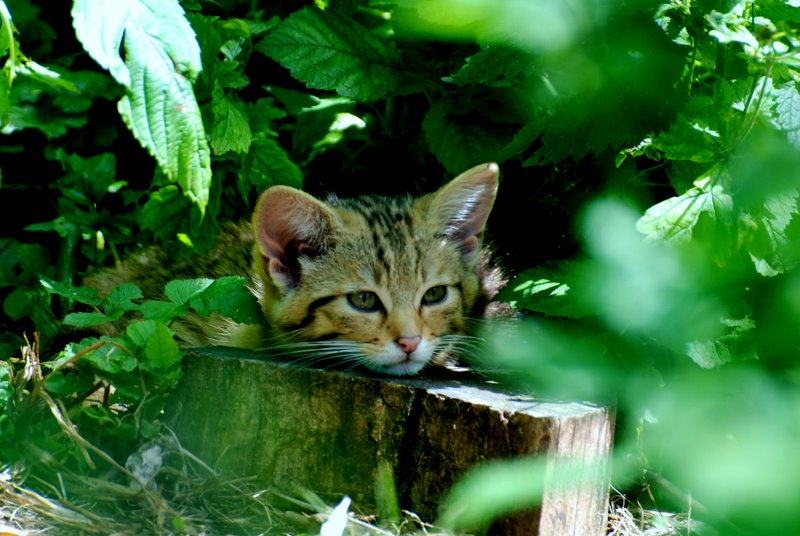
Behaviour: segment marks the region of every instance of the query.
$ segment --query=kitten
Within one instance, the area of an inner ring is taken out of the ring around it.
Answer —
[[[483,315],[502,281],[498,271],[490,267],[480,239],[497,192],[499,168],[493,162],[472,168],[435,192],[415,199],[410,196],[319,200],[299,190],[284,186],[269,187],[260,198],[251,224],[225,225],[215,248],[201,257],[169,265],[163,252],[152,248],[87,281],[104,292],[125,281],[138,283],[146,297],[158,297],[168,280],[195,277],[245,276],[264,313],[265,325],[239,325],[223,318],[189,315],[171,325],[183,346],[221,345],[255,349],[271,348],[311,362],[322,361],[359,366],[390,375],[414,375],[431,362],[442,364],[454,348],[470,346],[470,323]]]

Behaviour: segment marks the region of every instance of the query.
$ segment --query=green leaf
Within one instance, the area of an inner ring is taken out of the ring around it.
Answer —
[[[180,349],[174,339],[173,334],[165,324],[152,320],[147,320],[130,324],[127,329],[127,335],[136,345],[144,349],[144,353],[147,360],[143,365],[146,370],[161,369],[166,369],[177,363],[181,355]]]
[[[532,132],[521,128],[521,124],[501,123],[497,116],[500,103],[481,100],[461,103],[447,97],[433,103],[424,118],[422,126],[431,151],[450,173],[458,173],[480,163],[490,161],[502,161],[506,149],[517,141],[514,134],[524,130],[529,142],[537,136],[539,127],[535,124]],[[493,116],[488,116],[484,108],[491,108]]]
[[[444,80],[459,85],[475,85],[484,84],[498,86],[507,86],[512,84],[515,77],[532,69],[534,65],[530,54],[520,51],[519,49],[498,44],[492,44],[483,46],[481,51],[467,58],[464,65],[454,74]]]
[[[773,122],[779,129],[785,132],[790,143],[796,148],[800,148],[800,95],[795,81],[790,81],[783,84],[771,87],[770,96],[774,104],[774,117]]]
[[[75,327],[89,327],[113,321],[115,318],[105,314],[97,312],[78,312],[76,313],[70,313],[66,315],[63,321],[64,324]]]
[[[41,284],[49,293],[58,295],[74,301],[92,306],[98,306],[103,300],[96,289],[86,286],[77,287],[67,283],[59,282],[41,275],[40,280]]]
[[[253,140],[247,116],[242,110],[240,105],[226,96],[222,88],[218,86],[212,93],[212,108],[214,115],[214,122],[211,137],[211,145],[216,155],[220,155],[230,151],[238,153],[247,153]]]
[[[555,270],[544,268],[537,268],[525,270],[512,279],[497,296],[498,300],[508,302],[514,309],[518,309],[542,313],[551,316],[559,316],[573,318],[581,318],[594,313],[581,299],[581,279],[575,276],[575,264],[566,263],[561,265]]]
[[[156,320],[161,322],[168,323],[177,316],[185,314],[188,310],[188,306],[165,301],[151,300],[143,303],[139,309],[145,320]]]
[[[668,130],[655,138],[654,144],[663,150],[665,158],[671,160],[686,160],[701,163],[708,163],[718,161],[722,152],[722,148],[719,140],[720,134],[708,127],[701,125],[697,122],[693,123],[681,116]]]
[[[281,23],[257,45],[255,49],[262,52],[290,70],[295,78],[316,89],[334,90],[340,95],[362,101],[377,100],[395,89],[403,78],[400,56],[395,46],[353,21],[338,14],[332,10],[322,11],[314,7],[307,7],[294,13]]]
[[[192,279],[190,280],[173,280],[166,284],[165,289],[165,294],[170,300],[176,304],[185,304],[208,288],[213,283],[213,279]]]
[[[798,198],[800,194],[797,190],[790,190],[780,193],[772,194],[761,204],[742,216],[749,216],[748,222],[752,221],[756,224],[752,232],[747,234],[748,239],[746,244],[747,250],[755,265],[757,271],[763,276],[774,276],[794,268],[800,260],[800,253],[796,247],[800,241],[800,222],[797,217],[798,213]]]
[[[110,316],[119,315],[124,312],[138,309],[138,305],[130,300],[143,298],[141,290],[135,283],[124,283],[111,290],[105,299],[103,304],[103,308],[106,314]]]
[[[277,136],[272,127],[272,122],[276,119],[286,117],[286,112],[274,105],[274,99],[270,98],[261,98],[247,107],[248,122],[253,133],[269,134]]]
[[[749,360],[757,360],[758,357],[752,337],[755,333],[756,324],[749,317],[740,319],[721,319],[728,332],[713,340],[703,341],[693,341],[687,344],[687,354],[699,366],[706,369],[715,368],[730,362],[739,362]]]
[[[712,221],[725,225],[730,220],[733,208],[733,200],[721,184],[728,173],[724,164],[717,164],[695,182],[695,186],[683,194],[663,201],[649,208],[636,224],[637,229],[649,237],[655,239],[678,242],[689,242],[702,214],[708,215]]]
[[[25,287],[17,287],[7,296],[3,302],[3,311],[7,316],[13,320],[19,320],[29,315],[33,307],[34,298],[32,289]]]
[[[4,366],[0,366],[0,415],[4,414],[9,410],[13,400],[15,390],[10,377],[10,369]]]
[[[33,285],[37,282],[42,274],[46,274],[52,272],[52,263],[46,249],[37,244],[21,244],[13,240],[0,238],[0,287],[8,286]]]
[[[709,35],[713,37],[723,44],[732,43],[739,43],[747,46],[753,49],[758,49],[759,45],[758,40],[748,29],[749,21],[734,12],[726,13],[721,13],[717,11],[713,11],[706,16],[706,20],[713,29],[709,31]]]
[[[486,462],[468,472],[448,493],[442,502],[441,516],[437,521],[437,525],[457,531],[479,527],[488,527],[492,521],[501,515],[528,507],[541,500],[547,468],[543,459],[530,457],[511,460]],[[568,486],[568,482],[558,482],[558,486]]]
[[[77,367],[77,371],[73,370],[64,370],[55,372],[48,374],[45,380],[45,384],[48,391],[63,398],[73,394],[78,394],[87,391],[94,385],[95,379],[90,367],[84,366]]]
[[[263,320],[263,313],[257,300],[247,288],[245,278],[236,276],[228,276],[216,280],[205,290],[192,300],[191,304],[199,313],[207,316],[215,312],[238,323],[249,324],[260,324]]]
[[[201,70],[200,51],[193,32],[177,0],[130,0],[97,4],[87,0],[75,0],[72,12],[74,26],[79,39],[89,54],[128,90],[117,106],[125,122],[142,145],[155,157],[165,174],[180,185],[184,192],[203,212],[208,201],[208,191],[211,179],[210,157],[199,109],[190,84]],[[120,55],[124,45],[124,58]]]
[[[249,183],[260,189],[279,184],[301,188],[303,183],[303,174],[299,167],[291,161],[287,153],[274,139],[260,137],[253,140],[247,160],[245,175]]]
[[[111,339],[86,338],[77,343],[71,343],[66,346],[64,350],[59,356],[58,361],[64,361],[69,360],[87,348],[94,345],[99,342],[104,341],[108,343],[98,347],[98,348],[81,355],[80,360],[92,364],[98,371],[115,374],[122,372],[129,372],[135,369],[137,364],[135,358],[115,345],[110,343]]]
[[[9,119],[11,108],[10,98],[12,85],[14,78],[14,72],[16,67],[14,59],[16,55],[16,51],[18,44],[13,37],[14,33],[14,27],[11,20],[11,16],[6,7],[4,2],[0,2],[0,57],[7,58],[0,73],[0,130],[7,125]]]

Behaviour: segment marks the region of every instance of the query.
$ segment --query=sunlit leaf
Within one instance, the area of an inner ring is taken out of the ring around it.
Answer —
[[[723,319],[722,321],[728,331],[714,340],[700,341],[692,341],[687,344],[687,354],[698,366],[708,369],[718,367],[727,363],[758,359],[752,336],[756,327],[754,322],[748,318],[741,319]]]
[[[680,117],[668,130],[655,138],[654,144],[664,152],[664,157],[670,160],[686,160],[701,163],[710,163],[719,160],[723,149],[720,139],[720,134],[712,129],[697,123],[692,123],[684,117]]]
[[[403,77],[400,56],[394,45],[350,19],[339,15],[333,10],[322,11],[315,7],[307,7],[294,13],[280,23],[256,48],[292,71],[292,75],[312,88],[334,90],[340,95],[362,101],[376,100],[396,88]]]
[[[214,122],[211,135],[211,145],[217,155],[232,151],[239,153],[247,153],[250,147],[252,136],[247,116],[239,104],[228,98],[219,86],[212,92],[212,108],[214,115]]]
[[[73,23],[78,37],[91,56],[128,90],[119,103],[119,110],[126,123],[140,142],[156,159],[167,176],[179,185],[203,212],[208,201],[208,190],[211,179],[210,158],[201,116],[191,85],[201,68],[200,51],[193,32],[176,0],[123,0],[116,2],[93,3],[87,0],[76,0],[72,9]]]
[[[800,94],[798,91],[797,82],[790,81],[776,86],[771,86],[771,97],[774,102],[774,107],[775,113],[774,122],[781,130],[785,132],[790,143],[796,148],[800,149]]]
[[[165,287],[165,295],[176,304],[185,304],[208,288],[213,283],[213,279],[201,278],[203,279],[181,280],[174,280],[169,282]]]
[[[537,268],[525,270],[512,279],[503,289],[497,297],[498,300],[508,302],[513,308],[537,312],[552,316],[560,316],[572,318],[579,318],[595,313],[583,301],[586,290],[581,288],[582,284],[586,282],[578,277],[573,264],[562,264],[554,270],[543,268]]]
[[[80,287],[76,287],[70,284],[56,281],[41,275],[40,280],[42,285],[47,291],[84,304],[95,306],[99,305],[102,301],[98,291],[91,287],[84,286]]]
[[[216,313],[240,323],[249,324],[260,324],[263,320],[263,313],[256,299],[246,286],[246,281],[243,277],[230,276],[217,279],[201,293],[191,300],[191,305],[200,313],[206,315]]]
[[[650,207],[636,224],[636,228],[650,238],[672,242],[683,243],[691,240],[693,231],[702,214],[706,214],[713,220],[723,224],[731,218],[733,206],[731,197],[722,184],[728,172],[724,164],[717,164],[695,182],[695,186],[682,195],[668,199]]]
[[[796,189],[781,193],[777,193],[770,196],[750,214],[755,224],[755,229],[749,235],[747,249],[759,273],[765,276],[773,276],[795,267],[800,259],[800,223],[798,219],[798,198],[800,194]]]

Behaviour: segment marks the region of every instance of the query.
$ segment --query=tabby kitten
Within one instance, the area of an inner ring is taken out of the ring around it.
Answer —
[[[183,346],[223,345],[254,349],[267,348],[309,361],[331,361],[394,375],[414,375],[431,362],[442,364],[454,347],[468,346],[470,321],[482,316],[501,281],[498,272],[490,268],[481,247],[481,235],[497,194],[499,168],[491,162],[466,171],[438,191],[415,199],[410,196],[319,200],[299,190],[284,186],[269,187],[260,197],[251,225],[243,224],[226,226],[215,249],[200,258],[169,265],[162,251],[148,250],[87,282],[105,292],[124,281],[137,282],[147,297],[158,296],[168,280],[193,277],[245,276],[264,313],[265,325],[240,325],[218,316],[210,318],[192,314],[172,326]]]

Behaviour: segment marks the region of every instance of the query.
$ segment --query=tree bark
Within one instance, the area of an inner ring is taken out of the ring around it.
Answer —
[[[492,533],[601,535],[605,532],[608,485],[607,463],[612,437],[612,416],[607,408],[575,403],[544,402],[499,391],[496,386],[470,378],[430,379],[375,378],[351,373],[317,370],[243,358],[241,352],[227,349],[194,353],[186,357],[185,377],[168,404],[167,417],[185,447],[225,474],[238,476],[255,475],[262,483],[283,488],[297,483],[336,503],[345,495],[367,508],[374,506],[374,489],[378,471],[387,465],[393,470],[401,506],[430,521],[436,518],[439,501],[466,470],[486,460],[533,455],[546,456],[549,469],[556,472],[596,461],[594,473],[573,488],[546,487],[541,504],[499,522]]]

